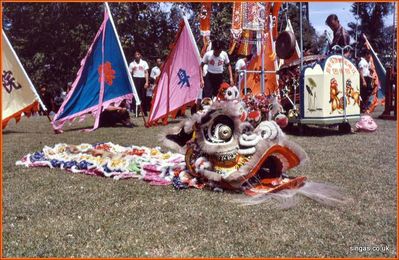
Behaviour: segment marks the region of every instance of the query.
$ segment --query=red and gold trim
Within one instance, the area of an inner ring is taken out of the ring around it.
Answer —
[[[15,118],[17,124],[19,122],[22,116],[22,113],[24,113],[26,117],[30,117],[32,113],[40,111],[39,110],[39,102],[37,101],[33,101],[35,102],[19,111],[6,118],[2,119],[2,129],[4,129],[7,125],[10,120],[14,118]]]

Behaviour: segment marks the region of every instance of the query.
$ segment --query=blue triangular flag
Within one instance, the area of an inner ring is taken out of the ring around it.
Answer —
[[[126,100],[129,104],[134,96],[137,104],[141,104],[140,103],[132,78],[128,70],[127,63],[107,4],[105,4],[104,20],[85,58],[82,60],[80,69],[70,91],[58,112],[53,119],[52,124],[55,130],[60,131],[66,121],[72,121],[78,117],[83,117],[87,114],[91,113],[96,116],[96,121],[92,131],[98,127],[100,113],[103,109],[112,104],[117,105]]]

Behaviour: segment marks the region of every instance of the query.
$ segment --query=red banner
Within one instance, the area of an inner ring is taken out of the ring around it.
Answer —
[[[212,3],[211,2],[201,3],[200,18],[200,31],[202,36],[209,36],[210,34],[210,30],[211,12],[211,7]]]

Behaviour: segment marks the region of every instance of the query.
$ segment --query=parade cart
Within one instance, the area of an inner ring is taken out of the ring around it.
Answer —
[[[298,64],[293,64],[283,67],[279,70],[280,82],[279,86],[282,94],[282,105],[287,114],[290,124],[297,124],[301,132],[304,125],[338,125],[340,132],[347,133],[351,131],[350,123],[360,120],[360,82],[359,73],[355,65],[349,60],[341,55],[331,55],[326,58],[319,56],[304,57],[306,64],[300,72]]]
[[[344,50],[352,48],[348,46],[341,47],[337,45],[331,49],[341,52],[341,55],[331,55],[327,57],[320,55],[304,56],[303,48],[302,5],[300,2],[300,56],[297,60],[279,68],[279,87],[282,98],[282,104],[287,114],[290,125],[296,124],[299,128],[299,132],[302,133],[305,125],[312,125],[331,126],[338,125],[340,133],[351,133],[351,128],[350,123],[360,120],[360,75],[355,65],[348,59],[344,55]],[[277,55],[287,53],[282,47],[291,45],[291,50],[295,41],[295,35],[287,36],[281,38],[292,38],[283,40],[281,45],[276,47]]]

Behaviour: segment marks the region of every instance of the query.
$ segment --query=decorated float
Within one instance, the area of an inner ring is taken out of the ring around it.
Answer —
[[[300,42],[298,46],[289,18],[286,22],[287,26],[285,30],[277,33],[278,15],[282,3],[235,3],[233,8],[232,41],[230,52],[240,55],[254,54],[252,58],[241,72],[238,86],[244,94],[256,97],[261,95],[265,96],[266,107],[270,107],[273,97],[277,97],[278,103],[282,105],[282,110],[290,125],[297,125],[302,133],[304,125],[338,125],[341,132],[347,133],[351,131],[350,123],[358,121],[360,117],[360,92],[359,73],[355,65],[343,55],[332,55],[328,56],[320,55],[303,56],[302,31],[302,12],[300,16]],[[272,116],[269,120],[276,119]]]

